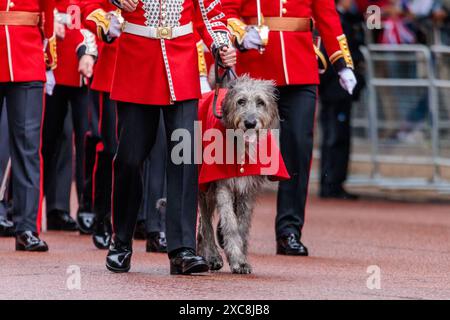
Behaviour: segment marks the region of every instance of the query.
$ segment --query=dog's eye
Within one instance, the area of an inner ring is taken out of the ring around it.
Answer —
[[[257,102],[257,106],[260,107],[265,107],[266,104],[265,103],[262,99],[259,99]]]
[[[244,106],[246,103],[246,99],[242,99],[244,98],[240,99],[237,101],[237,102],[239,106]]]

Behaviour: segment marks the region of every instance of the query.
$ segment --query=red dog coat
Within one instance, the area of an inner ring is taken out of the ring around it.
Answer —
[[[286,180],[290,178],[276,142],[269,129],[264,141],[259,139],[258,143],[259,154],[263,154],[265,158],[264,162],[259,155],[256,160],[251,164],[247,158],[243,164],[235,161],[231,164],[227,163],[225,155],[226,151],[227,141],[225,133],[225,128],[220,120],[215,117],[213,113],[212,107],[214,96],[214,92],[204,94],[199,104],[199,120],[202,124],[202,139],[203,153],[207,149],[210,144],[215,142],[214,138],[209,141],[205,141],[205,133],[210,129],[218,129],[222,133],[223,141],[223,161],[220,163],[209,163],[204,154],[202,160],[199,170],[199,185],[201,190],[206,190],[211,182],[223,179],[233,178],[242,176],[261,175],[268,175],[270,180]],[[217,103],[220,107],[226,94],[226,89],[221,89]]]

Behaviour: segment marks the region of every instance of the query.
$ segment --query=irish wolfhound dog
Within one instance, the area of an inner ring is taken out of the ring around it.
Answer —
[[[242,176],[233,178],[216,181],[210,184],[208,190],[200,193],[199,199],[200,211],[200,217],[199,232],[197,237],[199,254],[206,258],[212,271],[220,270],[223,266],[223,261],[217,247],[212,223],[213,215],[216,208],[220,220],[219,225],[223,239],[221,245],[224,250],[232,272],[242,274],[250,274],[252,269],[247,259],[248,240],[252,214],[256,197],[267,178],[263,176]],[[244,75],[228,85],[230,86],[222,105],[222,124],[228,129],[240,129],[246,132],[252,128],[257,135],[259,129],[277,129],[279,117],[276,101],[276,89],[272,82],[252,79]]]

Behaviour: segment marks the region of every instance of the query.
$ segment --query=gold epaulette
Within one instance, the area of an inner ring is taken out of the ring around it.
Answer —
[[[227,20],[228,28],[238,44],[242,44],[242,41],[246,33],[246,29],[247,25],[243,22],[240,20],[236,18],[231,18]]]
[[[87,16],[86,20],[92,21],[96,24],[97,28],[97,35],[99,39],[103,39],[104,37],[107,33],[109,29],[110,24],[110,20],[108,19],[107,14],[103,9],[96,9],[91,13]]]

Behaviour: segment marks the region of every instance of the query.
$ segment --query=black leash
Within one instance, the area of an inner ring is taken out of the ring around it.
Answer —
[[[224,45],[216,50],[215,55],[215,90],[213,104],[213,112],[214,116],[218,119],[222,119],[222,115],[218,113],[217,108],[217,102],[219,94],[219,89],[223,87],[225,79],[232,80],[237,78],[237,76],[233,69],[225,66],[221,60],[220,55],[220,50],[226,45]],[[226,69],[222,76],[220,76],[219,72],[219,68]]]

